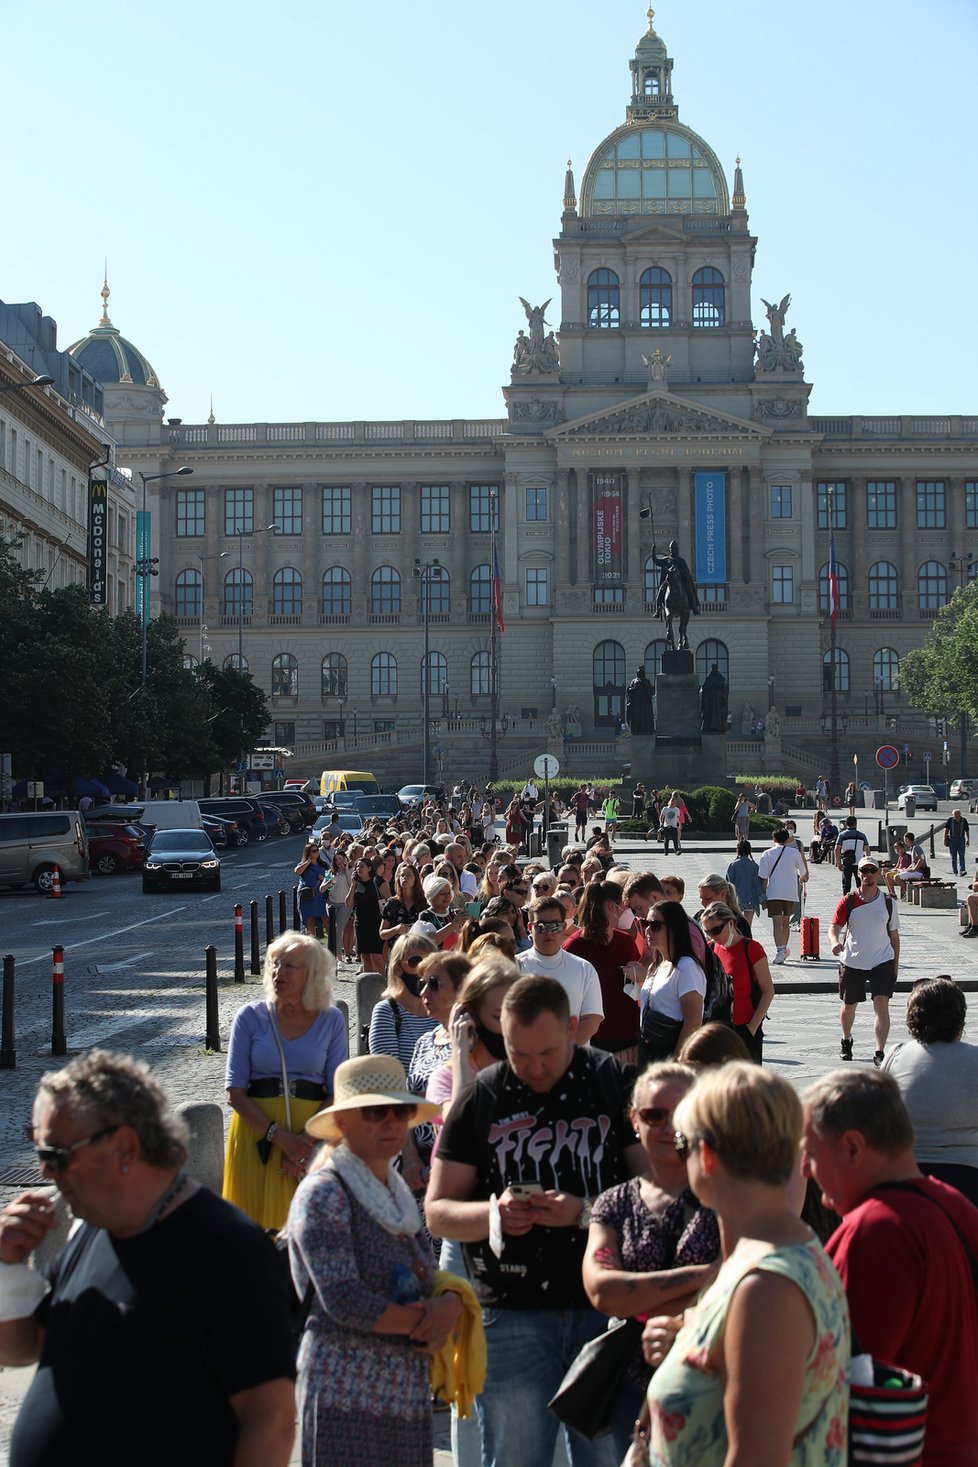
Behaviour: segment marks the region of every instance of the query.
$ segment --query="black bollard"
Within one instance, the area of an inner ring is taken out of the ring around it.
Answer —
[[[53,969],[52,974],[53,996],[53,1016],[51,1050],[52,1056],[65,1056],[67,1052],[64,1015],[64,950],[62,946],[56,946],[53,950]]]
[[[328,920],[327,943],[328,949],[336,958],[338,950],[337,910],[335,905],[330,904],[328,907]]]
[[[286,911],[286,894],[284,890],[280,890],[278,894],[279,916],[279,934],[285,934],[288,925]]]
[[[292,925],[294,930],[298,932],[302,930],[303,923],[299,907],[298,893],[300,888],[297,886],[292,888]]]
[[[259,922],[258,902],[252,899],[249,904],[250,920],[251,951],[250,960],[250,972],[252,976],[259,976],[261,972],[260,955]]]
[[[274,926],[273,899],[271,895],[267,894],[265,898],[265,933],[266,947],[273,941],[275,934]]]
[[[2,1019],[0,1045],[0,1069],[16,1069],[14,1013],[15,991],[15,957],[9,954],[3,957]]]
[[[238,983],[244,983],[245,979],[244,966],[243,921],[243,908],[241,904],[235,904],[234,911],[235,920],[234,943],[234,965],[233,982]]]
[[[217,970],[217,957],[215,945],[208,945],[205,949],[205,1047],[209,1050],[217,1053],[221,1052],[221,1045],[218,1006]]]

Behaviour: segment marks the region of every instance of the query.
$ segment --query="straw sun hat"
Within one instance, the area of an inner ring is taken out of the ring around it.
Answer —
[[[368,1055],[349,1059],[338,1066],[334,1076],[334,1099],[332,1105],[316,1113],[306,1124],[305,1129],[316,1138],[336,1142],[343,1138],[334,1118],[336,1112],[359,1109],[368,1106],[390,1104],[402,1104],[416,1107],[415,1125],[430,1120],[441,1112],[441,1105],[423,1100],[409,1091],[403,1066],[395,1058],[383,1055]]]

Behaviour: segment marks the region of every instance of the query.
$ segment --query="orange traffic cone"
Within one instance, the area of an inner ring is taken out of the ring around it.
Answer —
[[[63,899],[64,894],[61,889],[60,876],[60,870],[56,865],[54,868],[52,885],[48,895],[48,899]]]

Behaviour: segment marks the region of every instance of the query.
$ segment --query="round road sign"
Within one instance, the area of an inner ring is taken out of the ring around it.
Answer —
[[[875,757],[878,766],[884,769],[891,769],[895,767],[899,764],[900,757],[899,752],[895,746],[891,745],[884,745],[877,749]]]
[[[535,775],[539,778],[547,780],[554,779],[559,772],[559,762],[554,756],[547,754],[541,754],[535,759],[533,767]]]

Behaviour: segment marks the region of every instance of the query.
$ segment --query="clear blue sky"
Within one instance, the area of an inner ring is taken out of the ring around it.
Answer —
[[[628,62],[645,27],[645,6],[635,0],[427,0],[384,7],[331,0],[173,0],[161,7],[120,0],[3,0],[5,136],[0,298],[36,301],[57,320],[63,347],[97,323],[103,254],[108,256],[112,320],[152,361],[170,398],[168,412],[191,423],[206,418],[211,389],[218,421],[499,416],[524,296],[536,303],[559,294],[551,262],[568,156],[579,181],[590,152],[622,120],[629,93]],[[974,100],[978,62],[978,7],[973,0],[826,0],[811,6],[777,0],[660,0],[654,25],[669,47],[680,118],[713,145],[731,181],[735,156],[742,155],[751,228],[758,238],[753,309],[790,291],[815,412],[978,412],[974,365],[976,215]]]

